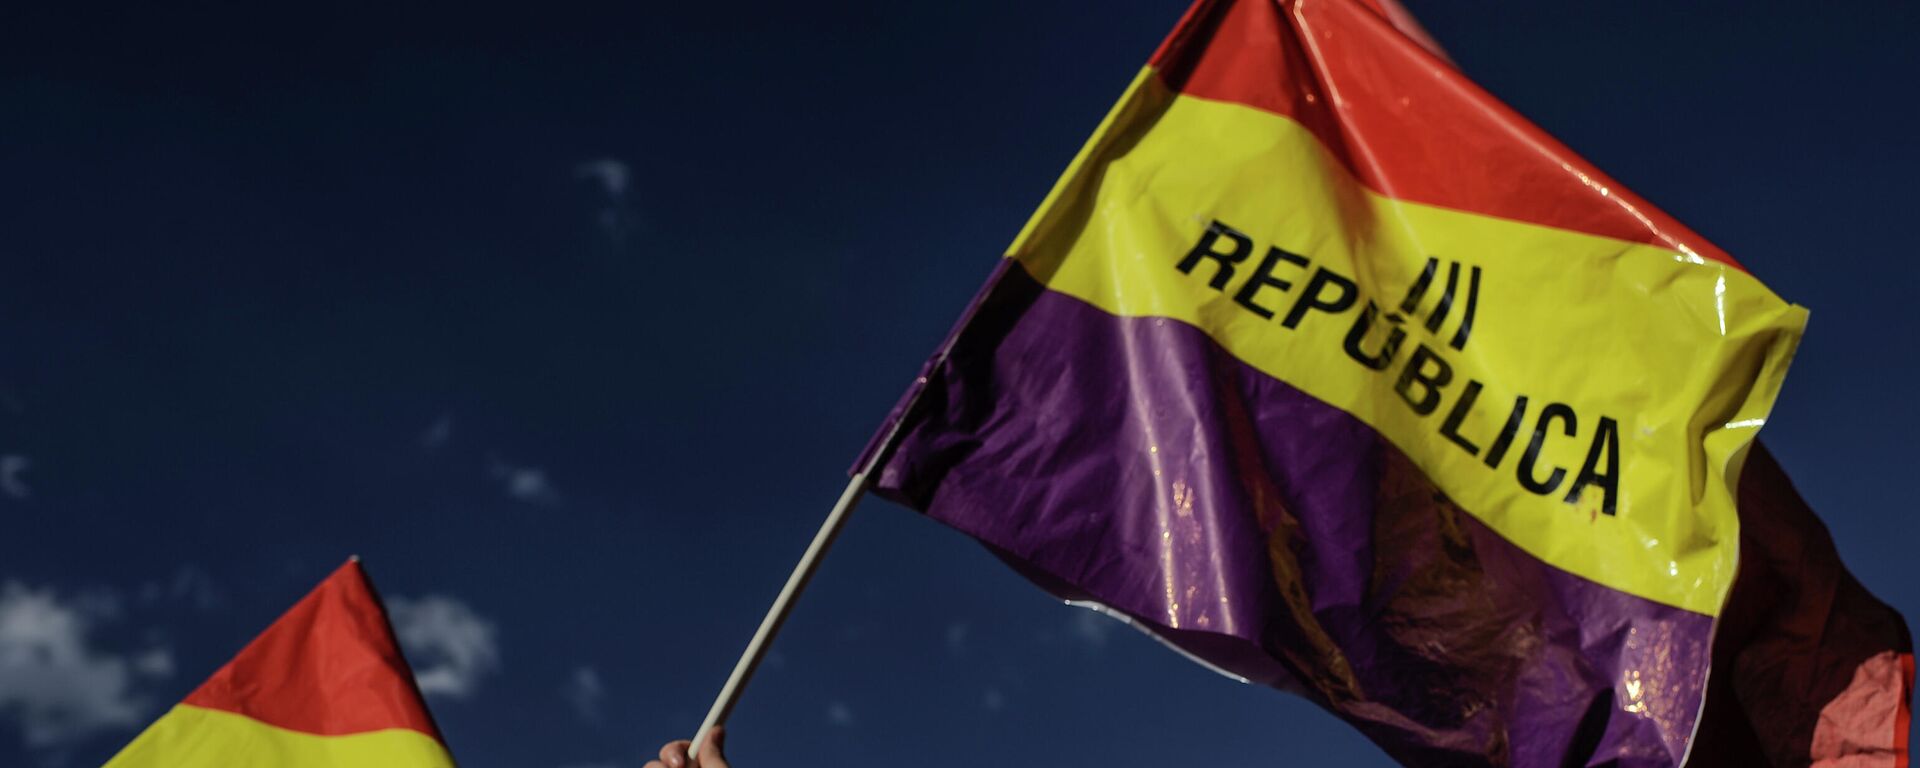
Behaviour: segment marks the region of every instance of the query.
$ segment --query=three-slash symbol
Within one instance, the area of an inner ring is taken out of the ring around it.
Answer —
[[[1428,315],[1424,325],[1429,332],[1437,333],[1447,319],[1453,307],[1462,271],[1460,262],[1449,262],[1445,286],[1437,303]],[[1470,267],[1463,317],[1449,344],[1454,350],[1463,350],[1470,336],[1476,308],[1482,268],[1476,265]],[[1399,308],[1400,312],[1409,315],[1414,314],[1434,281],[1439,263],[1437,257],[1429,257],[1422,272],[1409,289]],[[1389,316],[1389,320],[1399,321],[1396,317]]]

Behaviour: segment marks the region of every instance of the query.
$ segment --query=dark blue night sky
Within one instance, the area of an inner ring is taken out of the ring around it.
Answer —
[[[688,736],[844,478],[846,467],[1065,164],[1185,7],[1179,0],[1100,3],[721,4],[327,9],[104,6],[0,9],[0,766],[98,765],[350,554],[360,554],[387,597],[455,756],[472,767],[639,766],[663,740]],[[1911,439],[1919,430],[1912,232],[1920,13],[1912,4],[1638,3],[1408,3],[1467,72],[1600,166],[1737,257],[1813,319],[1766,439],[1827,523],[1860,580],[1910,617],[1920,617]],[[1375,747],[1302,700],[1224,680],[1102,616],[1056,604],[964,536],[877,500],[861,508],[734,717],[729,752],[737,766],[1386,765]]]

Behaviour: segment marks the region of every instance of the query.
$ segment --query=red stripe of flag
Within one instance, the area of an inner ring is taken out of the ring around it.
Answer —
[[[1387,197],[1674,249],[1739,267],[1735,260],[1697,234],[1632,193],[1476,85],[1368,6],[1352,0],[1281,0],[1254,2],[1198,2],[1150,61],[1167,87],[1188,96],[1240,104],[1288,117],[1308,128],[1363,183]]]

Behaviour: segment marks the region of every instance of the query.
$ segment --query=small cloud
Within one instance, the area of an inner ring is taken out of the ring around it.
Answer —
[[[165,601],[186,604],[201,612],[207,612],[217,609],[223,602],[223,594],[207,571],[194,564],[186,564],[178,568],[169,579],[148,581],[142,584],[135,596],[139,604],[150,606]]]
[[[110,621],[120,619],[123,609],[123,601],[119,595],[112,591],[104,589],[87,589],[74,594],[67,604],[72,608],[88,618],[99,621]]]
[[[624,162],[614,158],[600,158],[579,163],[574,167],[574,178],[598,182],[609,198],[617,199],[624,197],[629,185],[631,176],[630,169]]]
[[[418,441],[421,447],[427,450],[436,450],[446,445],[450,439],[454,421],[450,415],[442,415],[420,433],[418,437]]]
[[[1089,647],[1095,649],[1105,648],[1110,633],[1121,624],[1098,610],[1075,611],[1071,626],[1071,634]]]
[[[34,590],[11,580],[0,588],[0,717],[15,722],[27,748],[46,749],[67,744],[103,730],[137,727],[148,718],[148,701],[134,691],[138,679],[164,677],[172,673],[171,656],[164,648],[146,651],[132,660],[94,648],[88,637],[92,624],[103,616],[99,600],[62,600],[51,590]]]
[[[602,719],[601,702],[605,695],[605,686],[597,671],[591,666],[582,666],[575,669],[564,692],[566,700],[584,720],[596,723]]]
[[[29,457],[17,454],[0,455],[0,491],[15,499],[26,499],[30,494],[31,490],[20,476],[34,464]]]
[[[134,672],[144,677],[162,679],[171,677],[174,672],[174,663],[171,651],[165,648],[154,648],[133,656],[131,660],[131,667]]]
[[[624,245],[637,226],[637,218],[627,206],[626,199],[632,177],[629,165],[615,158],[600,158],[580,163],[574,169],[574,178],[595,182],[605,194],[605,200],[596,211],[596,221],[601,231],[612,245],[618,247]]]
[[[491,472],[495,479],[500,482],[508,495],[520,501],[543,506],[558,506],[561,502],[561,496],[548,479],[544,470],[538,467],[513,465],[496,459],[492,463]]]
[[[223,601],[222,593],[208,572],[195,565],[188,564],[177,570],[169,587],[170,594],[173,599],[188,602],[200,611],[210,611],[220,606]]]
[[[852,711],[844,702],[834,701],[829,704],[826,711],[827,720],[831,724],[838,727],[851,727],[855,721]]]
[[[986,711],[995,712],[1002,710],[1006,704],[1006,699],[1002,692],[996,688],[988,688],[984,693],[982,699],[982,706]]]
[[[416,681],[424,695],[466,698],[477,690],[480,679],[498,668],[500,655],[493,623],[476,614],[468,605],[454,598],[432,595],[416,599],[397,597],[388,600],[389,611],[399,642],[414,668]]]
[[[945,636],[946,646],[950,654],[957,656],[964,653],[967,639],[970,629],[968,624],[963,621],[955,621],[948,625]]]

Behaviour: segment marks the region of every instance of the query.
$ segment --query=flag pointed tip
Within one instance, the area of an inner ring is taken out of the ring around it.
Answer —
[[[411,768],[451,768],[453,764],[398,645],[390,622],[357,557],[350,558],[178,704],[140,735],[109,764],[112,768],[145,768],[161,766],[289,764],[325,768],[377,765]]]

